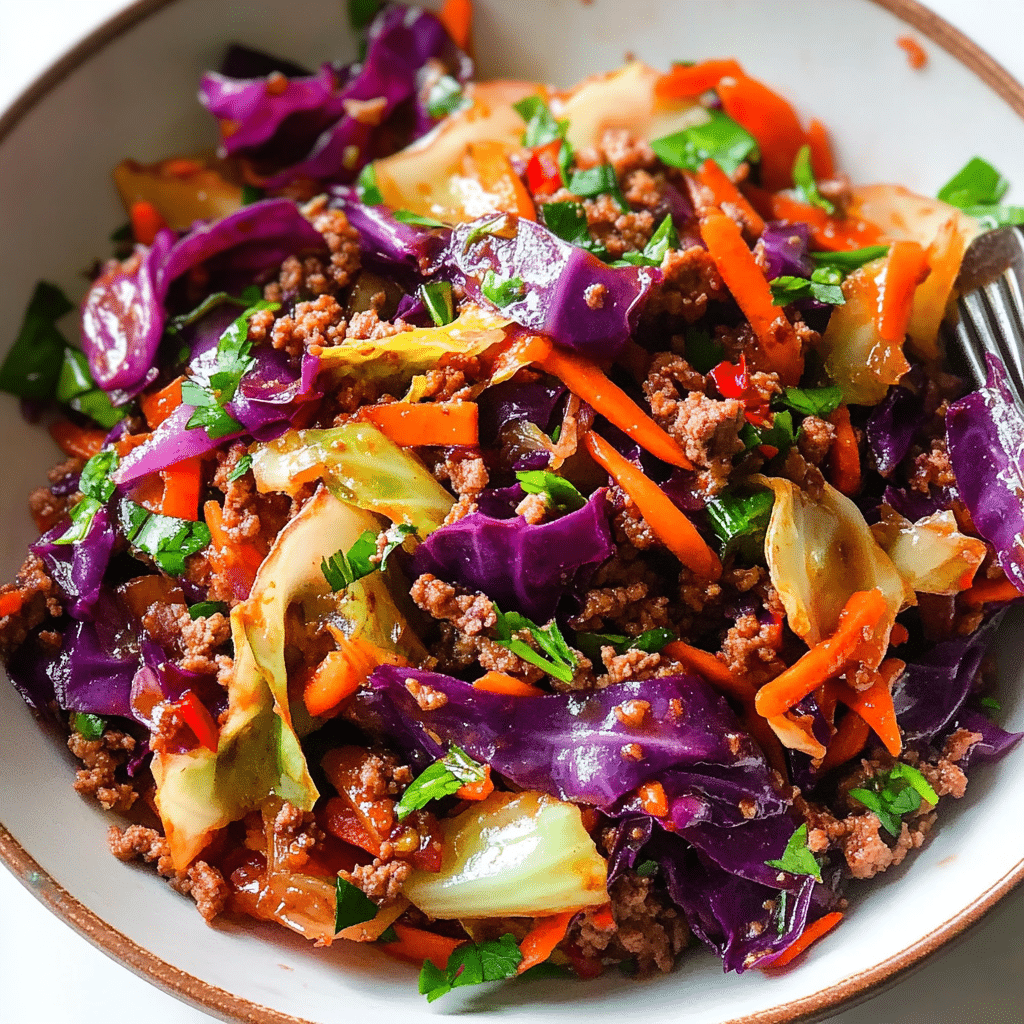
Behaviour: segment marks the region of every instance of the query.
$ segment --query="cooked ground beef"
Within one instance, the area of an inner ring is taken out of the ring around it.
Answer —
[[[712,259],[705,248],[695,245],[684,250],[672,250],[666,254],[661,266],[663,277],[662,282],[652,288],[651,295],[644,311],[644,319],[650,321],[663,314],[683,320],[687,323],[694,323],[704,315],[710,301],[722,301],[727,295],[727,290]]]
[[[22,605],[17,611],[0,618],[0,658],[6,660],[24,642],[30,631],[40,625],[49,617],[58,618],[62,613],[59,588],[46,571],[45,565],[39,557],[30,552],[12,584],[0,585],[0,596],[18,594]]]
[[[126,764],[136,747],[136,740],[128,734],[115,730],[107,729],[99,739],[90,740],[74,729],[67,742],[69,749],[85,766],[76,772],[75,790],[82,794],[95,797],[105,810],[127,811],[139,796],[133,784],[120,770]]]

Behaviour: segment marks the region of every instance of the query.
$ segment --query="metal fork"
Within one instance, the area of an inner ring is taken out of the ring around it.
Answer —
[[[955,319],[946,325],[947,337],[963,355],[967,371],[979,388],[986,382],[985,353],[991,353],[1005,365],[1009,384],[1020,408],[1024,409],[1024,235],[1014,226],[991,231],[976,238],[967,249],[955,286],[960,295]],[[955,348],[949,347],[948,352],[952,357]]]

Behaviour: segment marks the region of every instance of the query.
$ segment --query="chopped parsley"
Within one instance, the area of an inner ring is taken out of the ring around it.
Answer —
[[[601,659],[601,647],[612,646],[619,655],[631,650],[637,650],[647,653],[658,653],[675,638],[674,632],[664,627],[656,627],[633,638],[617,634],[604,634],[579,632],[575,634],[575,644],[593,663],[599,663]]]
[[[564,143],[569,121],[555,119],[547,103],[542,96],[535,94],[525,98],[512,105],[526,124],[521,141],[525,147],[532,148],[544,145],[560,138]]]
[[[812,415],[824,418],[836,410],[842,402],[842,390],[838,385],[818,388],[807,388],[787,387],[777,401],[791,409],[803,415]]]
[[[453,795],[464,785],[483,782],[487,777],[485,766],[478,763],[456,744],[450,744],[448,753],[426,769],[408,786],[395,808],[396,817],[401,821],[414,811],[422,808],[432,801]]]
[[[252,468],[253,459],[251,454],[246,453],[239,459],[237,464],[228,477],[228,482],[235,482],[245,475]]]
[[[646,860],[640,864],[634,869],[634,873],[641,877],[652,877],[658,873],[659,869],[659,864],[653,860]]]
[[[158,567],[168,575],[180,577],[184,574],[186,559],[209,545],[211,540],[210,532],[205,522],[193,522],[151,512],[142,506],[123,498],[118,505],[118,512],[121,528],[127,540],[135,549],[150,556]]]
[[[82,735],[87,740],[97,740],[101,738],[106,727],[106,719],[98,715],[80,712],[75,712],[72,717],[72,725],[75,731]]]
[[[590,235],[586,213],[583,204],[573,201],[539,204],[538,209],[544,226],[559,238],[592,253],[598,258],[603,260],[607,259],[608,254],[604,247],[595,241]]]
[[[679,248],[679,239],[671,215],[667,215],[661,223],[642,252],[633,251],[624,253],[622,259],[615,265],[627,264],[638,266],[660,266],[667,252]]]
[[[490,235],[499,235],[508,228],[508,219],[504,213],[500,213],[481,222],[468,233],[464,244],[463,251],[468,251],[471,245]]]
[[[451,283],[433,280],[420,286],[419,295],[435,325],[439,327],[445,326],[453,322],[455,318],[454,303]]]
[[[525,295],[525,285],[521,277],[516,276],[505,278],[489,269],[486,274],[481,284],[481,293],[490,301],[499,307],[503,308],[521,300]]]
[[[113,450],[104,450],[91,457],[84,466],[80,478],[79,489],[84,497],[68,511],[72,524],[55,543],[61,545],[75,543],[83,539],[88,534],[96,514],[114,495],[116,486],[110,475],[118,464],[118,457]]]
[[[443,228],[448,227],[443,222],[433,217],[417,214],[415,212],[405,209],[397,209],[392,212],[393,217],[399,222],[408,225],[429,228]]]
[[[835,206],[820,194],[811,164],[810,151],[810,146],[805,144],[797,153],[792,170],[792,177],[796,192],[803,201],[819,208],[831,215],[835,213]]]
[[[378,185],[374,167],[372,163],[368,163],[361,170],[355,184],[357,194],[362,202],[367,205],[382,205],[384,201]]]
[[[375,918],[379,910],[378,906],[366,896],[364,892],[356,886],[339,876],[336,880],[336,900],[335,933],[355,925],[364,923]]]
[[[57,401],[80,413],[89,417],[108,431],[125,417],[127,411],[113,407],[108,394],[98,387],[92,377],[86,355],[78,349],[66,347],[63,353],[63,359],[54,395]]]
[[[347,552],[340,550],[328,558],[321,559],[321,572],[333,592],[337,593],[353,583],[379,569],[384,569],[391,553],[409,537],[416,534],[415,527],[403,524],[395,524],[384,533],[387,539],[379,560],[377,560],[378,535],[371,530],[364,531]]]
[[[1002,706],[1000,702],[994,698],[986,695],[979,700],[979,705],[986,710],[992,712],[997,713],[1002,710]]]
[[[588,169],[576,171],[572,176],[568,185],[569,191],[578,196],[586,198],[595,197],[602,194],[610,194],[622,212],[628,212],[629,208],[623,195],[614,169],[611,164],[606,163]]]
[[[226,292],[217,292],[208,296],[190,312],[176,316],[167,321],[164,329],[166,334],[175,335],[179,333],[186,327],[200,320],[214,309],[226,304],[233,304],[244,308],[260,299],[260,290],[253,285],[244,290],[240,296],[233,296]]]
[[[974,157],[939,190],[937,198],[961,209],[965,214],[978,220],[983,228],[992,229],[1000,226],[1024,224],[1024,207],[999,205],[1009,187],[1009,183],[996,168],[980,157]]]
[[[902,815],[918,811],[924,798],[932,807],[938,803],[938,796],[918,769],[898,761],[889,771],[877,773],[863,788],[851,789],[848,794],[877,815],[883,828],[894,837],[900,833]]]
[[[66,341],[56,326],[56,322],[74,307],[59,288],[46,282],[38,282],[13,345],[0,367],[0,389],[23,399],[45,401],[53,397],[61,372]]]
[[[560,513],[566,513],[578,510],[586,505],[586,499],[571,482],[556,474],[542,470],[531,470],[516,472],[517,480],[524,491],[529,494],[538,494],[543,496],[545,504],[549,510]]]
[[[478,943],[463,943],[450,954],[444,971],[440,970],[428,959],[424,960],[419,979],[419,992],[432,1002],[456,988],[514,977],[522,960],[522,954],[513,935],[507,932],[497,940]]]
[[[843,277],[842,272],[834,268],[819,268],[814,270],[810,279],[786,275],[776,278],[770,282],[773,306],[785,306],[801,300],[812,299],[831,305],[843,305],[845,301],[840,283]]]
[[[746,495],[724,492],[707,504],[706,510],[711,527],[721,542],[723,551],[737,550],[753,561],[763,556],[764,538],[774,502],[774,494],[769,490],[759,490]]]
[[[495,603],[494,608],[497,617],[495,642],[511,651],[524,660],[538,667],[563,682],[571,682],[578,663],[577,657],[569,647],[554,620],[542,627],[517,612],[502,613]],[[515,634],[524,630],[528,631],[540,649],[540,653]]]
[[[718,341],[714,340],[707,330],[700,328],[689,328],[685,336],[685,357],[692,367],[698,372],[705,375],[723,360],[724,348]]]
[[[758,426],[748,422],[744,426],[740,433],[740,437],[747,449],[763,445],[776,449],[780,453],[786,452],[796,440],[796,436],[791,413],[785,409],[772,413],[772,423],[768,425]]]
[[[725,173],[732,175],[744,161],[760,159],[756,140],[746,129],[720,111],[709,109],[707,122],[652,141],[651,146],[656,155],[665,163],[671,166],[694,171],[698,170],[707,159],[714,159]]]
[[[441,119],[464,108],[469,105],[469,101],[463,92],[462,86],[456,79],[446,74],[441,76],[430,86],[426,100],[426,108],[430,118]]]
[[[188,606],[188,612],[190,619],[195,620],[202,618],[206,618],[218,613],[227,615],[229,610],[225,603],[216,601],[205,601]]]
[[[812,252],[808,254],[810,258],[815,264],[817,268],[829,267],[837,269],[845,275],[850,273],[868,263],[887,255],[889,249],[889,245],[876,245],[855,250],[836,252]]]
[[[792,835],[781,858],[777,860],[769,860],[765,862],[766,866],[774,868],[796,875],[803,875],[813,877],[817,882],[822,882],[821,872],[819,863],[807,845],[808,827],[805,821]]]

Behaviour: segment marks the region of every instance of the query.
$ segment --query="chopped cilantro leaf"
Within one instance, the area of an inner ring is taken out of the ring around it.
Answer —
[[[691,366],[701,374],[706,374],[723,360],[724,348],[720,343],[714,340],[709,331],[699,328],[690,328],[685,335],[685,356]]]
[[[837,386],[816,388],[805,388],[787,387],[779,400],[783,404],[793,410],[804,415],[812,415],[824,418],[836,410],[842,401],[842,389]]]
[[[107,394],[97,387],[89,369],[87,357],[78,349],[66,347],[63,353],[63,359],[54,395],[57,401],[91,418],[102,427],[109,430],[126,415],[126,411],[113,407]]]
[[[379,908],[361,889],[339,876],[336,880],[336,901],[335,934],[346,928],[372,920],[377,915]]]
[[[413,226],[417,226],[427,228],[443,228],[447,226],[441,221],[435,218],[418,214],[406,209],[393,210],[393,217],[401,223]]]
[[[23,399],[46,401],[53,397],[60,375],[66,342],[55,323],[75,307],[55,285],[40,281],[36,286],[14,343],[0,367],[0,389]]]
[[[376,941],[382,944],[387,944],[394,943],[399,941],[399,937],[393,925],[389,925]]]
[[[201,303],[188,313],[176,316],[167,321],[164,329],[167,334],[176,335],[184,328],[196,322],[201,319],[214,309],[226,303],[230,303],[244,307],[249,304],[246,298],[232,296],[226,292],[217,292],[206,297]]]
[[[781,858],[777,860],[769,860],[765,862],[766,866],[774,868],[796,875],[804,875],[812,877],[818,882],[822,881],[820,865],[807,845],[808,827],[805,821],[792,835]]]
[[[419,980],[419,991],[432,1002],[456,988],[514,977],[523,958],[513,935],[506,933],[497,940],[478,943],[465,943],[456,948],[449,957],[445,970],[441,971],[428,960],[424,961]]]
[[[830,215],[835,213],[835,206],[820,194],[811,164],[810,153],[810,146],[805,144],[797,153],[792,170],[792,176],[795,189],[801,199],[807,203],[823,210]]]
[[[356,570],[350,563],[347,554],[340,549],[329,557],[324,557],[321,562],[321,571],[332,591],[336,593],[344,589],[357,579]]]
[[[606,250],[590,236],[586,213],[582,204],[574,201],[544,203],[537,206],[545,227],[558,237],[572,244],[591,252],[600,259],[606,259],[608,255]]]
[[[466,107],[469,102],[463,92],[462,87],[456,79],[449,75],[441,75],[430,87],[426,101],[426,109],[431,118],[440,119]]]
[[[522,136],[522,144],[529,149],[544,145],[556,139],[565,139],[568,124],[566,120],[559,121],[554,118],[548,105],[542,96],[537,94],[523,98],[512,106],[527,125]]]
[[[432,801],[455,794],[463,785],[482,782],[487,776],[485,767],[477,762],[458,746],[451,744],[445,757],[431,765],[410,784],[395,807],[395,814],[399,820],[404,820],[412,811],[420,809]]]
[[[188,612],[190,619],[195,620],[208,617],[218,613],[224,614],[228,614],[228,608],[225,603],[216,601],[205,601],[188,606]]]
[[[764,538],[774,501],[774,494],[766,489],[743,495],[724,492],[707,504],[706,510],[712,528],[722,543],[722,552],[731,549],[740,551],[753,561],[763,557]]]
[[[500,213],[485,220],[479,224],[468,233],[464,246],[464,251],[468,251],[469,247],[489,235],[501,233],[508,222],[505,213]]]
[[[675,634],[669,629],[665,627],[655,627],[640,634],[629,644],[627,649],[636,649],[648,653],[658,653],[670,642],[675,638]]]
[[[330,557],[322,560],[321,567],[324,577],[335,593],[377,570],[385,568],[390,554],[404,543],[405,539],[416,534],[415,528],[404,524],[395,524],[385,532],[386,542],[378,562],[377,559],[378,535],[371,530],[364,531],[347,552],[339,551]]]
[[[836,284],[826,284],[819,281],[786,275],[782,275],[770,282],[773,306],[785,306],[801,300],[812,299],[831,305],[843,305],[845,301],[841,287]],[[820,273],[816,269],[815,274]]]
[[[628,212],[629,208],[621,191],[615,171],[611,164],[606,163],[588,169],[576,171],[572,176],[568,185],[569,192],[581,197],[594,197],[605,193],[610,194],[622,212]]]
[[[980,698],[979,702],[980,706],[986,710],[997,713],[1002,710],[1002,706],[1000,702],[994,698],[989,696]]]
[[[139,551],[149,555],[160,569],[171,576],[180,576],[184,574],[186,558],[208,546],[211,540],[210,532],[205,522],[193,522],[153,513],[142,506],[123,498],[117,508],[122,531],[130,544]]]
[[[110,476],[119,461],[115,452],[111,450],[104,450],[91,457],[84,466],[80,478],[79,489],[83,495],[83,499],[69,510],[71,525],[54,543],[61,545],[76,543],[87,536],[97,513],[115,493],[116,486]]]
[[[844,274],[848,274],[872,261],[885,256],[889,250],[889,245],[876,245],[855,250],[840,252],[812,252],[808,254],[817,268],[830,267],[837,269]]]
[[[995,204],[984,204],[962,208],[965,214],[978,220],[982,228],[989,230],[1003,226],[1024,225],[1024,207],[1018,206],[1007,206]]]
[[[698,170],[707,159],[714,159],[725,173],[732,175],[743,161],[760,159],[757,144],[753,136],[735,121],[719,111],[711,109],[707,111],[708,120],[704,123],[652,141],[651,146],[657,156],[667,165],[689,170]]]
[[[481,292],[485,297],[499,307],[503,308],[522,299],[525,294],[525,284],[519,276],[504,278],[489,269],[486,274],[481,285]]]
[[[447,282],[434,281],[420,285],[419,294],[434,324],[439,327],[452,323],[455,319],[454,304],[451,284]]]
[[[574,671],[578,664],[578,659],[569,647],[554,620],[542,628],[518,612],[502,613],[495,603],[494,608],[497,617],[495,642],[511,651],[524,660],[544,670],[554,677],[567,683],[572,681]],[[543,653],[539,652],[514,634],[527,630]]]
[[[659,653],[674,637],[673,632],[665,627],[656,627],[633,638],[624,635],[577,632],[574,637],[576,645],[592,662],[599,663],[601,659],[601,647],[612,646],[618,655],[634,649],[649,653]]]
[[[1009,183],[996,168],[980,157],[973,157],[937,192],[937,198],[961,209],[998,204],[1009,188]]]
[[[543,495],[546,506],[552,511],[564,513],[575,511],[585,506],[586,500],[572,483],[559,475],[542,470],[517,471],[516,477],[525,493]]]
[[[96,740],[100,739],[106,727],[106,720],[98,715],[80,712],[75,712],[72,719],[72,725],[75,731],[79,733],[87,740]]]
[[[657,862],[653,860],[647,860],[639,864],[635,869],[635,874],[641,877],[653,877],[659,870],[659,866]]]
[[[71,523],[68,528],[54,543],[61,545],[76,543],[87,536],[96,515],[103,506],[103,502],[86,496],[68,511]]]
[[[745,424],[740,436],[747,448],[764,445],[774,448],[781,453],[786,452],[796,440],[791,413],[783,410],[772,413],[772,424],[763,426],[756,426],[750,423]]]
[[[245,453],[238,461],[235,467],[228,476],[228,482],[234,482],[238,480],[248,472],[252,465],[253,460],[252,455]]]
[[[182,385],[183,404],[194,405],[195,409],[186,424],[186,429],[204,428],[208,436],[213,441],[244,431],[242,425],[217,403],[215,396],[209,391],[189,381],[185,381]]]
[[[378,185],[374,167],[371,162],[364,166],[356,180],[355,187],[360,200],[367,205],[382,205],[384,201]]]
[[[877,815],[882,826],[891,836],[897,836],[901,830],[901,816],[919,810],[923,798],[933,807],[938,801],[938,796],[918,769],[898,761],[889,771],[878,773],[861,788],[851,789],[848,794]]]
[[[612,265],[617,266],[625,264],[636,266],[660,266],[667,252],[679,247],[679,240],[670,214],[666,216],[642,252],[630,251],[623,253],[622,259]]]

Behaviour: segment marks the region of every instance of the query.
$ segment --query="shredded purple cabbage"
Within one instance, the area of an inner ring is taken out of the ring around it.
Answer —
[[[773,221],[766,224],[761,237],[768,266],[767,276],[770,281],[781,276],[794,276],[804,278],[809,278],[815,266],[808,256],[809,232],[808,225],[801,223],[788,223]]]

